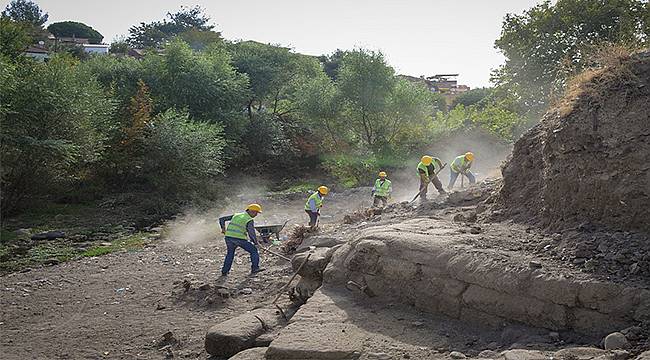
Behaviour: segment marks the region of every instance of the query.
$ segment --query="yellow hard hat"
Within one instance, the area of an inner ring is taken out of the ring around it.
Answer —
[[[474,154],[472,152],[468,152],[465,154],[465,158],[469,161],[473,161],[474,159]]]
[[[318,190],[322,195],[326,195],[330,192],[329,191],[328,187],[324,186],[320,186],[318,189]]]
[[[262,211],[262,207],[258,204],[249,204],[246,208],[246,210],[251,211],[255,211],[259,213],[263,212]]]
[[[385,177],[387,176],[386,172],[382,171],[380,172],[379,172],[378,176],[381,177]]]
[[[421,161],[424,165],[428,165],[427,166],[431,164],[433,159],[431,156],[425,155],[426,156],[422,156]]]

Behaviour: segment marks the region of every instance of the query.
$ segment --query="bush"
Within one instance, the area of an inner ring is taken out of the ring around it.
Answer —
[[[222,127],[214,124],[194,122],[190,120],[188,113],[169,110],[155,117],[149,126],[143,148],[142,175],[147,184],[155,191],[167,197],[180,201],[197,199],[215,194],[209,192],[213,187],[215,180],[223,173],[224,165],[223,151],[225,144]]]
[[[91,167],[101,159],[106,147],[107,134],[114,125],[111,121],[114,109],[113,103],[90,73],[77,69],[77,63],[68,56],[54,57],[48,64],[27,61],[15,67],[0,62],[2,81],[0,96],[1,109],[0,114],[1,128],[0,132],[2,165],[1,171],[2,199],[2,210],[4,214],[14,211],[28,198],[55,192],[61,193],[71,189],[74,184],[88,179]]]

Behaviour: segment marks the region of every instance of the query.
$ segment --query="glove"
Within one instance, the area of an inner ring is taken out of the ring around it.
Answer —
[[[221,233],[225,235],[226,231],[226,230],[222,228],[221,231]]]

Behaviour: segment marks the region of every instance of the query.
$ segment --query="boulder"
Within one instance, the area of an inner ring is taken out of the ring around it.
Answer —
[[[265,354],[268,348],[264,347],[255,347],[240,352],[233,356],[228,359],[230,360],[265,360]]]
[[[535,350],[512,349],[514,350],[508,350],[501,353],[502,357],[506,360],[545,360],[549,358],[543,352]]]
[[[295,255],[292,259],[292,266],[295,272],[305,260],[310,253],[311,255],[308,260],[299,272],[299,275],[305,278],[322,280],[323,275],[322,274],[330,260],[332,255],[330,248],[322,247]]]
[[[327,323],[323,324],[299,322],[291,324],[282,330],[280,336],[272,342],[266,353],[266,360],[283,360],[300,359],[321,360],[356,359],[360,357],[364,340],[367,336],[354,325],[343,323]]]
[[[564,360],[562,359],[571,360],[585,360],[592,359],[599,356],[603,355],[608,352],[601,349],[590,347],[571,347],[573,348],[568,348],[557,351],[554,354],[557,359]]]
[[[336,246],[345,242],[343,239],[331,236],[323,235],[314,235],[316,236],[311,236],[304,239],[300,246],[297,247],[296,252],[300,253],[301,252],[308,251],[312,246],[317,248],[322,247],[332,247]]]
[[[273,308],[262,308],[233,318],[213,326],[208,330],[205,340],[205,348],[208,353],[215,356],[228,357],[232,356],[244,350],[254,347],[256,343],[256,339],[263,334],[270,331],[284,321],[281,315]]]
[[[604,342],[604,348],[607,350],[626,349],[630,347],[630,344],[625,335],[619,332],[613,332],[605,337]]]

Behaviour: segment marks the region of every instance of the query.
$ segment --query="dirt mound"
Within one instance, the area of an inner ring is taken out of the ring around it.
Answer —
[[[508,216],[523,222],[534,222],[553,230],[559,230],[579,224],[603,226],[614,230],[650,232],[650,113],[647,108],[650,103],[650,50],[632,55],[613,57],[601,68],[586,71],[575,79],[569,87],[565,98],[546,114],[540,123],[525,134],[515,144],[512,156],[503,168],[503,184],[498,201]]]

